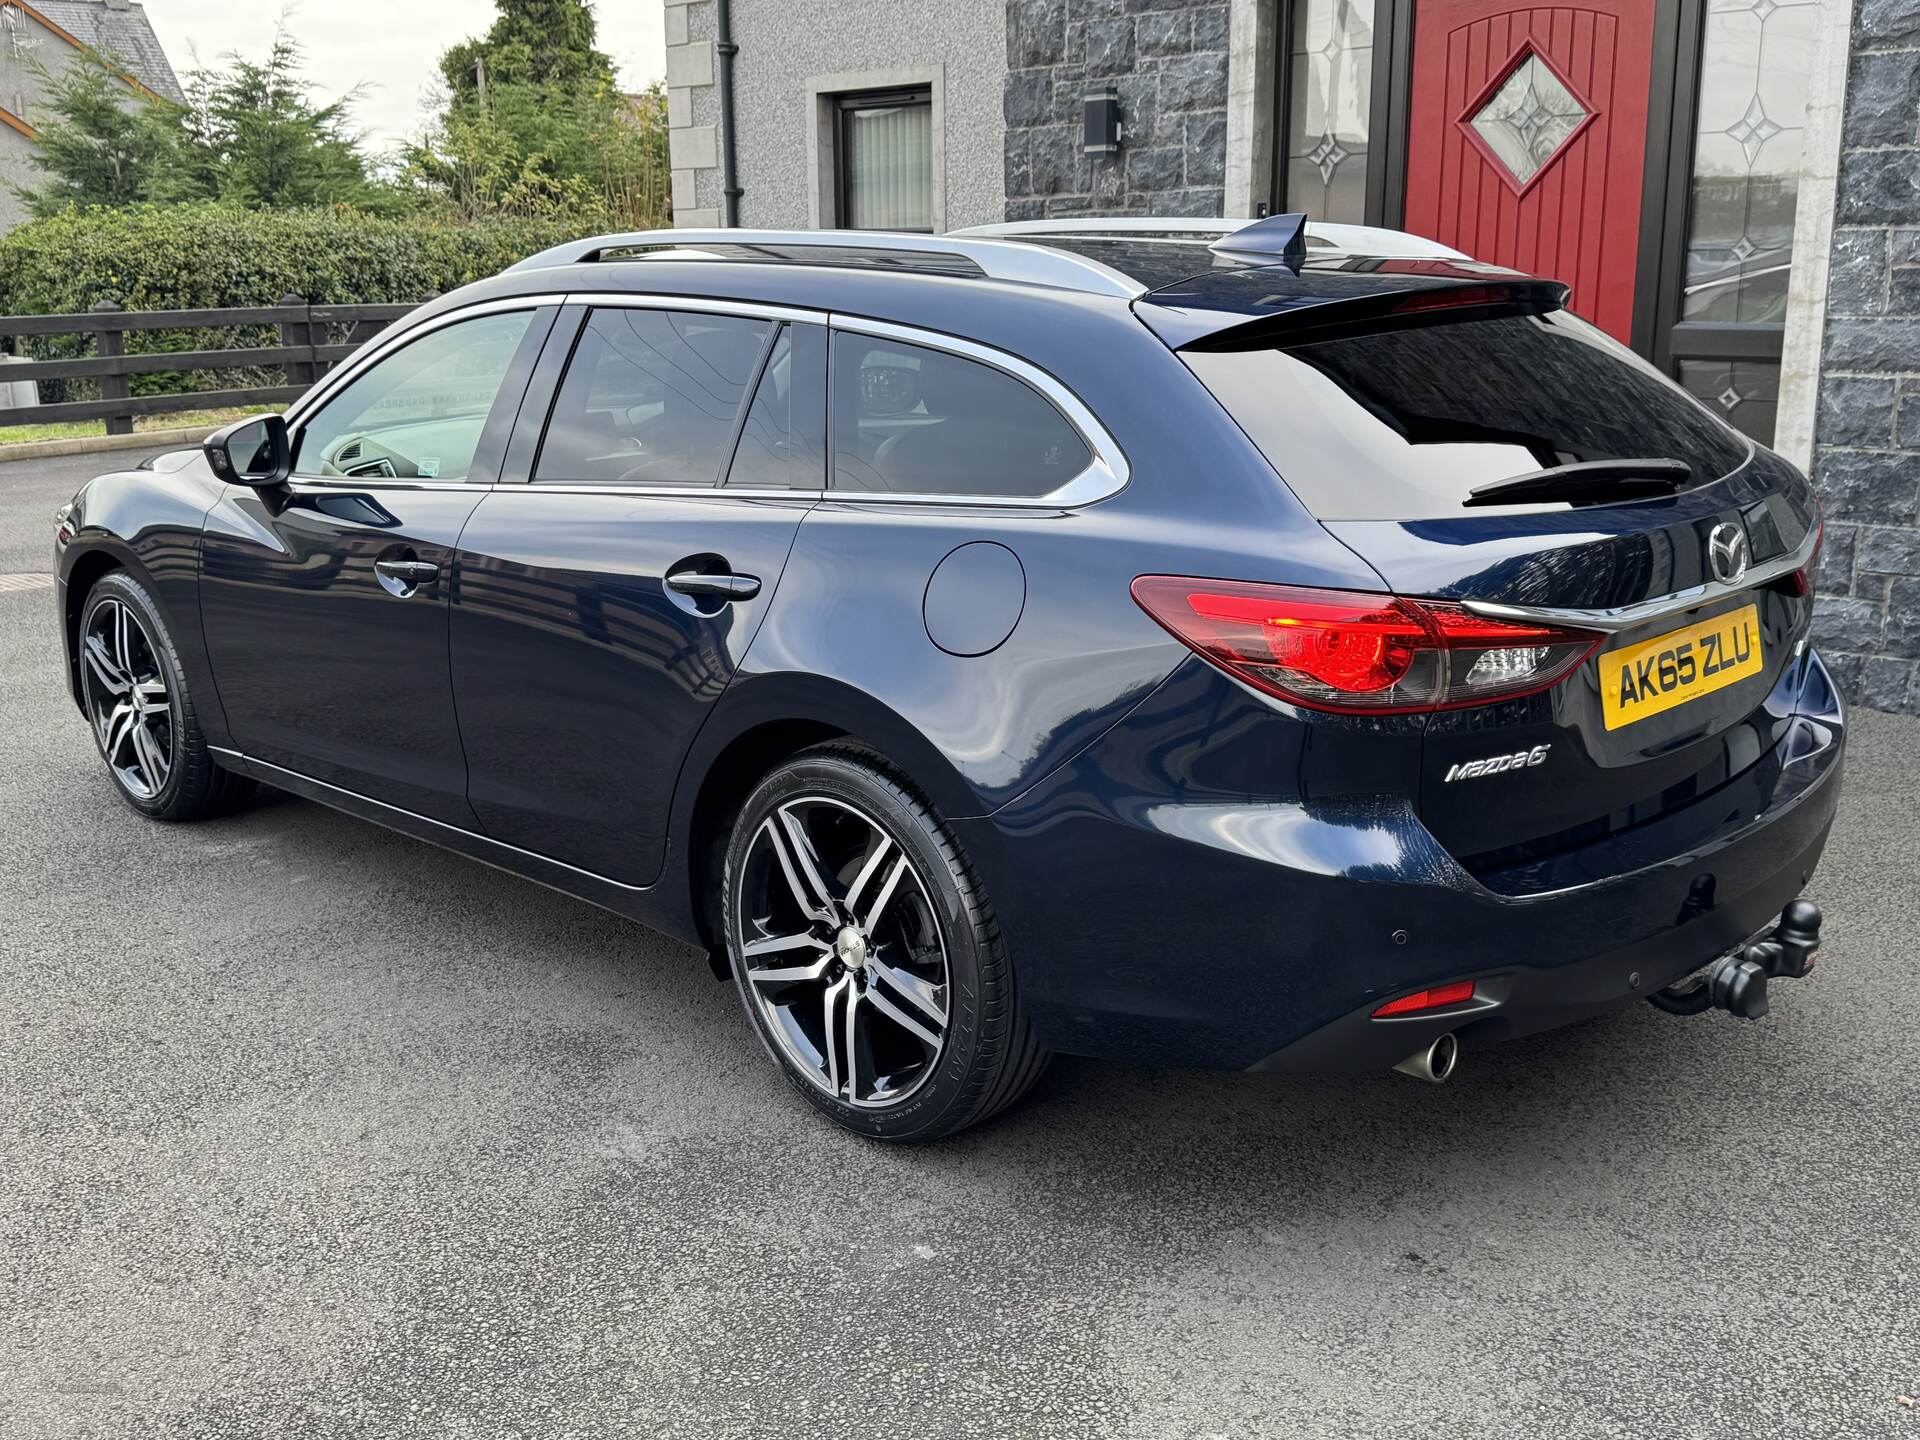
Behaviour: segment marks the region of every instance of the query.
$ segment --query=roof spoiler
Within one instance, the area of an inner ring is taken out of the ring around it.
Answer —
[[[1242,219],[1085,215],[1066,218],[996,223],[954,230],[951,235],[1038,240],[1045,244],[1050,238],[1117,240],[1139,238],[1189,244],[1209,244],[1255,223]],[[1402,231],[1308,219],[1303,229],[1307,250],[1374,257],[1467,260],[1471,257],[1454,248]]]
[[[1571,289],[1561,282],[1517,275],[1507,278],[1455,275],[1451,276],[1401,276],[1402,283],[1351,295],[1329,295],[1323,292],[1269,293],[1249,297],[1247,306],[1185,305],[1178,285],[1154,292],[1136,303],[1136,313],[1170,348],[1209,351],[1269,348],[1441,323],[1518,314],[1541,314],[1564,308]]]

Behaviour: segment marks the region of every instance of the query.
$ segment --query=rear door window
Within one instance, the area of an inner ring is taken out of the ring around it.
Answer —
[[[1615,459],[1673,458],[1690,465],[1693,485],[1707,483],[1742,467],[1751,455],[1750,444],[1653,368],[1599,330],[1566,312],[1424,324],[1251,350],[1181,351],[1181,357],[1241,426],[1304,504],[1322,520],[1417,519],[1457,516],[1474,486],[1571,463]]]
[[[533,474],[533,481],[705,488],[720,483],[743,408],[777,324],[774,320],[660,309],[606,308],[593,311],[582,330],[556,398]]]
[[[1051,403],[1018,378],[983,363],[928,347],[851,332],[836,332],[833,341],[833,488],[882,494],[1038,497],[1059,489],[1087,468],[1092,459],[1087,443]]]

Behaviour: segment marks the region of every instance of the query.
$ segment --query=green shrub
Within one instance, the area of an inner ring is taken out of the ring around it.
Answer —
[[[22,224],[0,238],[0,314],[82,312],[103,299],[133,310],[263,305],[295,292],[316,303],[416,301],[492,274],[542,247],[597,229],[591,218],[584,225],[509,219],[451,225],[421,218],[384,218],[338,209],[251,211],[215,203],[76,210]]]
[[[0,315],[84,312],[106,299],[132,311],[273,305],[292,294],[316,303],[416,302],[491,275],[538,249],[603,228],[596,215],[577,223],[500,218],[458,225],[425,218],[380,218],[345,209],[250,211],[215,203],[75,210],[22,224],[0,238]],[[278,343],[272,327],[129,332],[124,343],[129,353],[222,348]],[[135,394],[220,389],[236,385],[279,383],[276,371],[133,376]],[[90,338],[36,337],[21,348],[42,359],[91,354]],[[84,398],[97,391],[92,382],[43,382],[43,401]]]

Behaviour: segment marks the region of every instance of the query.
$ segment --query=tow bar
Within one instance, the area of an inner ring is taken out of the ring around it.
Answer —
[[[1811,970],[1818,955],[1822,911],[1810,901],[1796,900],[1786,907],[1777,926],[1767,936],[1736,948],[1690,979],[1649,996],[1650,1002],[1669,1013],[1692,1015],[1717,1007],[1745,1019],[1758,1019],[1769,1013],[1768,985],[1771,978],[1803,979]]]

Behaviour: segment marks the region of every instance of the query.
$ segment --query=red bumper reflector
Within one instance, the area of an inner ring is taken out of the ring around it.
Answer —
[[[1465,981],[1413,992],[1381,1005],[1372,1012],[1373,1018],[1389,1018],[1459,1005],[1472,1000],[1475,992],[1475,981]]]

